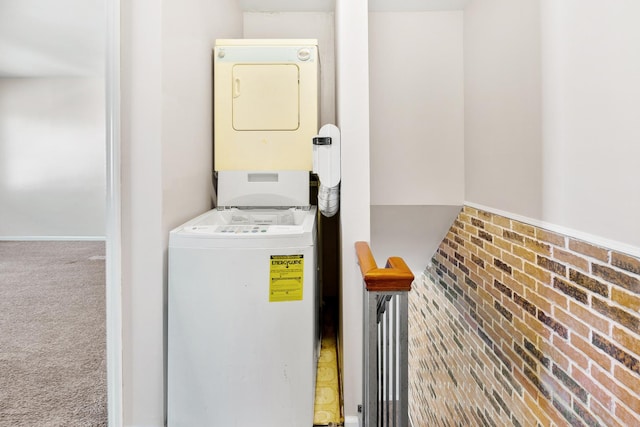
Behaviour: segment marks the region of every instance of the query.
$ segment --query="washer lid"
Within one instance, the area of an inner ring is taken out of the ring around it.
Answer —
[[[224,171],[218,172],[218,205],[224,207],[292,207],[309,206],[309,171]]]
[[[304,208],[290,208],[272,209],[262,208],[240,209],[236,208],[222,209],[214,209],[193,219],[171,231],[171,235],[177,235],[190,236],[196,238],[200,237],[221,238],[260,238],[281,236],[286,237],[311,233],[314,228],[317,210],[315,206]]]

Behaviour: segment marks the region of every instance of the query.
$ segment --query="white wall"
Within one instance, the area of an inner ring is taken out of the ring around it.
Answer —
[[[401,256],[417,277],[430,264],[432,258],[460,211],[461,205],[375,205],[371,207],[371,248],[379,267],[385,266],[388,257]]]
[[[373,12],[369,14],[370,93],[371,211],[371,246],[378,265],[384,265],[389,256],[401,256],[413,271],[420,272],[426,267],[464,201],[464,75],[463,52],[463,12],[459,10],[445,11]]]
[[[543,136],[543,183],[542,220],[635,246],[640,248],[640,128],[639,124],[640,110],[640,3],[636,0],[566,0],[562,1],[544,0],[542,4]]]
[[[212,165],[211,51],[215,38],[241,37],[242,31],[242,15],[234,0],[212,2],[201,0],[166,0],[160,3],[150,0],[122,3],[122,227],[123,349],[124,424],[128,426],[164,426],[164,372],[166,281],[166,255],[169,230],[189,218],[210,208],[209,187]]]
[[[356,241],[370,241],[369,130],[368,29],[368,0],[336,0],[335,10],[336,44],[336,63],[337,123],[341,130],[342,168],[340,222],[341,244],[341,313],[340,332],[341,364],[344,393],[344,413],[347,421],[357,417],[357,407],[362,402],[362,278],[357,263],[354,245]]]
[[[122,316],[123,422],[125,426],[160,426],[164,423],[163,370],[163,255],[162,210],[161,130],[162,126],[161,105],[162,69],[161,62],[162,42],[161,31],[162,9],[152,0],[121,3],[122,26],[121,41],[121,116],[121,196]]]
[[[371,205],[461,205],[464,200],[464,132],[463,61],[463,11],[442,11],[438,12],[373,12],[369,14],[369,56],[371,139]]]
[[[0,238],[77,237],[100,237],[105,235],[105,130],[104,79],[87,77],[35,77],[31,78],[0,78],[0,201]]]
[[[542,212],[541,105],[540,14],[538,0],[484,0],[470,2],[464,11],[465,151],[465,189],[467,201],[493,207],[531,217],[539,218]]]
[[[636,125],[640,111],[640,28],[636,23],[640,11],[640,3],[633,0],[604,1],[600,0],[534,1],[484,0],[470,3],[465,11],[465,146],[466,201],[526,217],[570,230],[626,245],[640,247],[640,192],[637,185],[640,175],[637,160],[640,156],[640,128]]]
[[[250,12],[245,12],[243,23],[243,38],[310,38],[318,40],[321,70],[320,79],[320,126],[329,123],[335,124],[335,69],[334,14],[329,12],[272,12],[268,13]]]
[[[213,2],[204,0],[191,0],[185,1],[163,0],[162,52],[163,92],[162,96],[163,184],[163,228],[168,231],[189,219],[211,208],[211,188],[213,148],[213,108],[212,51],[217,38],[242,38],[242,16],[235,0],[226,0]]]

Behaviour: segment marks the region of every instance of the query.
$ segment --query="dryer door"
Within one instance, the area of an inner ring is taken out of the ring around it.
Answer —
[[[232,87],[233,105],[233,128],[237,131],[271,130],[290,131],[298,129],[299,125],[299,70],[296,64],[238,64],[233,67]]]

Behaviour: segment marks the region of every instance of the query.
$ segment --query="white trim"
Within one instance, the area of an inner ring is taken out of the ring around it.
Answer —
[[[632,245],[598,236],[577,230],[551,223],[508,212],[471,202],[465,201],[465,205],[477,209],[485,211],[512,219],[563,235],[588,242],[592,244],[640,258],[640,248]]]
[[[123,427],[123,418],[122,305],[121,260],[121,195],[120,168],[121,164],[120,127],[120,0],[106,0],[106,68],[105,72],[106,120],[106,237],[106,339],[108,422],[109,427]]]
[[[345,416],[344,423],[344,427],[359,427],[360,425],[360,417],[356,416]]]
[[[107,237],[103,236],[0,236],[0,241],[105,241]]]

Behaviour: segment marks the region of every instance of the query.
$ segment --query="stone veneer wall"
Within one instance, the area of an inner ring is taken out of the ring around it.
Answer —
[[[416,282],[410,295],[409,334],[409,371],[410,417],[414,426],[611,426],[640,426],[640,259],[500,216],[465,206],[432,259],[432,264]]]

